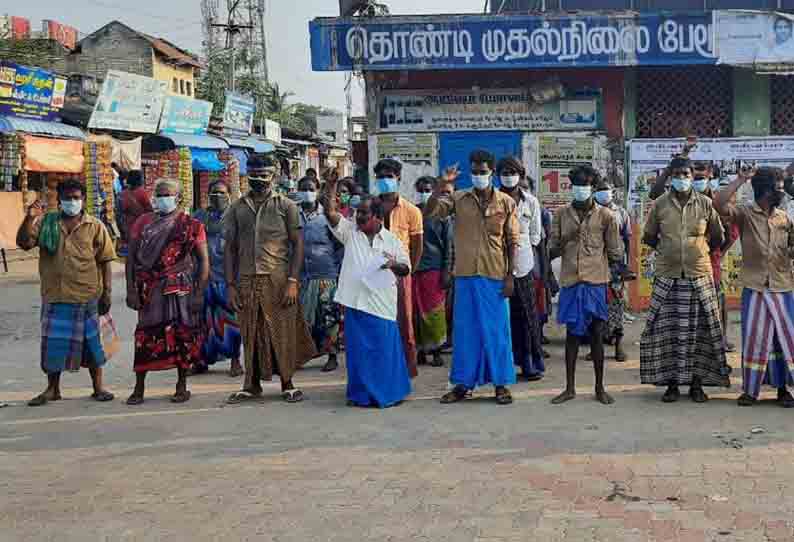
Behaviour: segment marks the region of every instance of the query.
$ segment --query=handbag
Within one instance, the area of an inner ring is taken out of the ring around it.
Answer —
[[[101,344],[107,360],[111,359],[114,355],[118,353],[120,349],[120,338],[115,327],[114,321],[109,313],[108,314],[99,316],[100,338]]]

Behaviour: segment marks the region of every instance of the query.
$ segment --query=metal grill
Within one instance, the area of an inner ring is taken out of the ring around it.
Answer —
[[[637,137],[667,138],[680,137],[692,134],[702,137],[724,137],[732,135],[732,100],[733,96],[731,74],[729,68],[678,67],[674,68],[644,68],[637,71],[637,102],[636,129]]]
[[[794,77],[788,76],[773,76],[771,83],[771,131],[772,135],[794,135]]]

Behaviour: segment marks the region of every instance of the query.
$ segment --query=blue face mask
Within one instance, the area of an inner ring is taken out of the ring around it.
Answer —
[[[697,179],[699,180],[694,180],[692,183],[692,187],[695,191],[699,193],[703,193],[705,191],[709,184],[708,180],[704,179]]]
[[[709,185],[713,192],[714,191],[718,191],[720,187],[720,180],[718,179],[713,179],[709,181]]]
[[[352,208],[356,208],[360,205],[361,201],[361,196],[357,195],[353,195],[350,199],[350,207]]]
[[[398,192],[398,183],[396,179],[392,178],[382,177],[376,178],[376,187],[379,194],[383,194],[394,193]]]
[[[597,202],[598,203],[603,206],[607,206],[612,202],[613,196],[611,190],[603,190],[595,192],[594,197]]]
[[[671,183],[674,190],[678,192],[688,192],[692,187],[692,182],[690,178],[684,177],[677,177],[673,178]]]
[[[174,211],[177,207],[177,198],[174,196],[157,196],[154,200],[155,205],[154,206],[157,211],[161,214],[169,214]]]
[[[587,201],[591,197],[592,193],[592,186],[588,185],[572,185],[572,191],[574,200],[578,202],[582,202]]]
[[[73,217],[79,215],[82,210],[83,204],[83,199],[78,199],[76,200],[64,200],[60,201],[61,208],[64,214],[68,216]]]

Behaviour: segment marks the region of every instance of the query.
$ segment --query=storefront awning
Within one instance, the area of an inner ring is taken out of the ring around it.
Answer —
[[[195,135],[181,134],[162,133],[149,137],[144,141],[144,151],[147,152],[147,148],[146,140],[150,140],[153,144],[157,140],[166,140],[172,144],[173,148],[180,147],[187,147],[214,150],[225,150],[230,147],[223,139],[208,135]]]
[[[243,138],[236,138],[224,136],[224,140],[228,143],[230,147],[249,149],[254,151],[254,153],[260,154],[273,152],[275,149],[275,145],[253,137]]]
[[[290,145],[301,146],[309,147],[310,146],[314,146],[315,144],[314,142],[303,140],[294,140],[292,139],[282,138],[282,143]]]
[[[44,121],[7,116],[0,115],[0,133],[6,133],[23,132],[33,134],[44,135],[81,140],[85,140],[85,134],[79,129],[75,127],[61,123]]]
[[[219,160],[217,151],[205,149],[191,148],[192,164],[193,169],[197,171],[205,171],[216,172],[223,171],[225,167],[224,163]]]

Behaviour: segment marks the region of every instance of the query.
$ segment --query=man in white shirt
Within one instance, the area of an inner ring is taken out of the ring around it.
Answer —
[[[345,218],[338,212],[337,191],[338,174],[330,171],[326,179],[326,194],[324,200],[324,211],[334,236],[343,244],[345,249],[335,301],[345,307],[345,332],[348,406],[373,406],[384,408],[399,404],[412,391],[402,341],[397,321],[397,305],[398,301],[397,278],[410,275],[410,260],[400,240],[383,226],[383,207],[379,199],[363,195],[356,210],[355,223]],[[378,269],[377,262],[383,262]]]
[[[512,197],[516,201],[519,226],[519,243],[516,254],[516,261],[514,273],[515,281],[514,291],[509,301],[512,348],[514,357],[514,362],[521,370],[521,376],[528,381],[536,381],[542,379],[545,369],[540,330],[537,315],[534,282],[532,272],[535,265],[534,249],[541,243],[541,217],[540,204],[536,197],[519,186],[521,181],[525,176],[525,169],[517,158],[510,156],[500,160],[497,166],[502,192]]]

